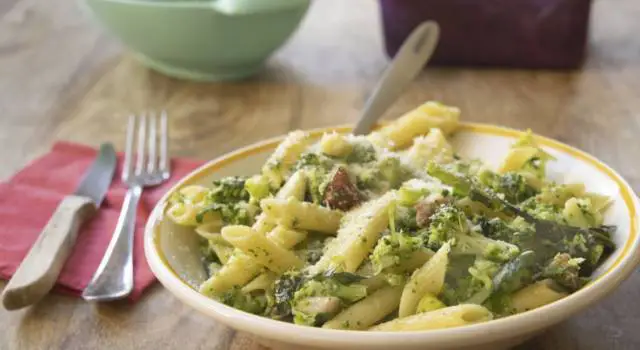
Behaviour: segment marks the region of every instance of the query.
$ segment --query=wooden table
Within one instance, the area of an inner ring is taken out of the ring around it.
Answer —
[[[140,66],[111,38],[86,20],[73,1],[29,0],[1,0],[0,5],[0,176],[3,180],[49,147],[56,138],[95,145],[107,140],[123,145],[125,112],[165,108],[170,112],[175,155],[209,159],[238,147],[297,128],[308,128],[354,121],[369,90],[385,66],[377,8],[372,0],[325,0],[315,2],[297,36],[273,58],[262,75],[250,81],[219,84],[201,84],[179,81],[156,74]],[[517,128],[532,128],[535,132],[563,141],[589,152],[616,168],[636,189],[640,184],[637,158],[640,154],[640,21],[640,3],[636,0],[601,0],[595,2],[590,44],[590,57],[583,71],[570,72],[521,71],[517,70],[428,69],[387,114],[392,117],[430,98],[462,107],[464,120],[502,124]],[[52,294],[35,307],[17,312],[0,311],[0,349],[261,349],[252,337],[230,330],[193,311],[156,284],[138,304],[116,303],[97,307],[69,297]],[[640,274],[635,274],[603,302],[523,345],[520,349],[640,349],[638,309]]]

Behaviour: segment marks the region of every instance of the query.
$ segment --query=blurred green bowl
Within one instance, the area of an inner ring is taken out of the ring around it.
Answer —
[[[80,0],[93,16],[118,38],[146,65],[165,74],[184,79],[209,81],[240,79],[258,72],[268,57],[286,41],[297,28],[308,8],[310,0],[216,0],[207,2],[191,1],[114,0]]]

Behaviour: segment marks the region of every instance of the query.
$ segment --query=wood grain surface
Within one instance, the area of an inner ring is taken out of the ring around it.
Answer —
[[[1,0],[0,11],[0,179],[5,179],[30,160],[46,151],[55,139],[64,139],[96,146],[105,139],[123,145],[126,113],[166,108],[171,116],[173,155],[209,159],[241,146],[297,128],[316,127],[355,121],[365,98],[387,62],[382,49],[378,10],[374,0],[316,0],[297,35],[271,59],[261,76],[242,82],[217,84],[191,83],[168,78],[141,67],[118,43],[86,19],[73,0]],[[640,152],[640,3],[636,0],[595,0],[588,60],[580,71],[531,71],[484,69],[427,69],[388,113],[390,118],[430,98],[462,107],[464,120],[501,124],[517,128],[527,128],[588,151],[617,169],[637,190],[640,185],[640,170],[637,159]],[[238,333],[218,324],[179,302],[157,284],[136,305],[124,302],[95,306],[67,296],[51,295],[33,308],[15,312],[0,311],[0,349],[262,349],[250,335]],[[519,347],[525,349],[640,349],[639,317],[640,275],[635,273],[604,301]]]

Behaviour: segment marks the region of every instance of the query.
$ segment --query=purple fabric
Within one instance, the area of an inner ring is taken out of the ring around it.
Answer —
[[[441,26],[441,37],[438,47],[430,64],[444,65],[497,66],[532,68],[574,68],[580,66],[584,57],[591,4],[591,0],[380,0],[384,35],[387,53],[392,57],[412,29],[424,20],[435,20]]]

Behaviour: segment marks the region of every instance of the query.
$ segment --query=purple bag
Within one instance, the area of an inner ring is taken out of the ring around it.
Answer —
[[[582,62],[584,57],[591,4],[591,0],[380,0],[384,35],[387,53],[393,57],[406,37],[421,21],[434,20],[442,27],[440,41],[430,64],[442,65],[496,66],[531,68],[577,68]]]

